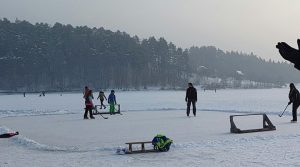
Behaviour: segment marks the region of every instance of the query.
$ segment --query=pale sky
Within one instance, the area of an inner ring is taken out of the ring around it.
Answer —
[[[192,46],[212,45],[226,51],[241,51],[247,53],[253,53],[265,59],[282,60],[275,46],[278,41],[285,41],[296,47],[296,39],[300,37],[300,0],[0,0],[0,18],[7,18],[13,22],[17,17],[20,20],[26,20],[32,23],[41,22],[48,23],[52,26],[56,21],[65,24],[70,24],[74,26],[85,25],[92,27],[102,27],[114,31],[118,30],[128,32],[131,36],[136,35],[143,39],[151,36],[162,37],[180,47],[185,48]]]

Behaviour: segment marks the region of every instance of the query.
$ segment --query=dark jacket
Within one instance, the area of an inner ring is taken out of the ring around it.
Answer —
[[[290,90],[289,95],[290,102],[293,103],[299,104],[300,102],[300,96],[299,91],[295,88],[294,88]]]
[[[196,88],[192,87],[189,87],[188,89],[187,87],[186,94],[185,100],[187,101],[188,100],[193,100],[197,101],[197,92]]]

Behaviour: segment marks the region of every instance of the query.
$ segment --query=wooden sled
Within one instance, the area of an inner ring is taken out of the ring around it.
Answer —
[[[102,114],[100,115],[107,114],[112,114],[109,112],[103,112],[99,111],[102,109],[100,109],[101,105],[95,105],[95,107],[93,111],[93,115],[97,115]],[[117,107],[115,108],[117,109],[114,113],[113,111],[113,115],[118,114],[122,115],[121,111],[120,110],[120,104],[116,104]],[[105,107],[109,107],[109,105],[104,105]]]
[[[159,152],[159,150],[154,148],[153,146],[153,149],[145,149],[145,144],[151,144],[152,146],[152,142],[150,141],[146,141],[144,142],[129,142],[124,144],[128,144],[128,150],[124,153],[129,154],[144,153]],[[132,145],[138,145],[142,146],[139,148],[141,149],[135,150],[132,149]]]

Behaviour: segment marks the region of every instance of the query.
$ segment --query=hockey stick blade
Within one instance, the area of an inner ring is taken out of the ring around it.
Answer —
[[[107,119],[108,119],[108,117],[104,117],[102,114],[98,114],[101,115],[102,118]]]

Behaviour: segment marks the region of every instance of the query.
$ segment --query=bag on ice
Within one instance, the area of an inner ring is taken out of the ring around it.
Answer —
[[[126,148],[118,147],[116,153],[119,154],[124,154],[128,152],[128,149]]]
[[[157,135],[153,138],[152,143],[154,147],[154,149],[156,149],[162,152],[166,152],[170,150],[169,149],[173,141],[165,136],[160,134]]]

